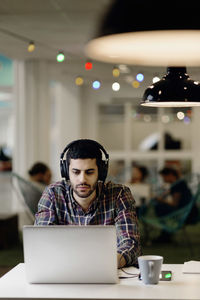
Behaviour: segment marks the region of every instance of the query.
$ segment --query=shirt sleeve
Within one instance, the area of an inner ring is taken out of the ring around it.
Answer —
[[[138,223],[135,206],[135,201],[133,197],[129,188],[124,186],[121,190],[117,197],[116,204],[116,210],[117,214],[115,219],[115,223],[117,234],[117,241],[118,253],[122,254],[126,261],[126,266],[130,266],[132,265],[137,266],[138,262],[137,258],[141,255],[140,236],[138,227]]]
[[[47,187],[44,191],[39,201],[38,206],[38,211],[35,215],[35,221],[34,225],[50,225],[57,224],[57,219],[54,201],[55,195],[54,195],[49,187]]]

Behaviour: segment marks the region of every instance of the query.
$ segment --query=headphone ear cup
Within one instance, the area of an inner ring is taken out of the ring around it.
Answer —
[[[99,180],[104,182],[107,176],[108,170],[108,163],[104,161],[101,161],[101,163],[99,169]]]
[[[67,180],[69,180],[68,168],[67,167],[66,160],[62,160],[62,162],[60,164],[61,176]]]

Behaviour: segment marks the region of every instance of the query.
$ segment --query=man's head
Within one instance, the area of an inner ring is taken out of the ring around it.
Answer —
[[[50,168],[45,164],[41,162],[37,162],[32,166],[28,172],[30,176],[31,180],[47,185],[50,184],[52,175],[51,172]]]
[[[64,150],[61,155],[60,165],[61,169],[61,176],[67,178],[65,179],[69,180],[69,168],[71,161],[71,159],[88,159],[86,158],[94,159],[96,160],[96,164],[98,168],[98,179],[102,181],[105,181],[107,174],[108,168],[108,164],[109,156],[104,148],[97,142],[93,140],[87,139],[81,139],[73,142],[66,146]],[[106,160],[102,160],[102,152],[104,153],[105,159]],[[63,158],[66,153],[66,159]]]
[[[163,178],[164,182],[172,184],[170,183],[172,183],[178,180],[179,176],[178,172],[174,168],[166,167],[164,168],[159,172],[160,174]]]
[[[105,150],[100,144],[95,141],[87,139],[81,139],[73,142],[66,146],[66,147],[61,155],[61,175],[67,179],[69,179],[72,186],[74,192],[78,197],[83,198],[88,198],[91,194],[95,193],[97,185],[98,180],[104,181],[106,177],[107,173],[108,165],[108,155]],[[102,160],[102,150],[106,157],[106,161]],[[63,158],[66,152],[66,159]]]
[[[71,143],[66,147],[61,155],[61,173],[63,178],[64,176],[67,180],[69,179],[75,194],[82,198],[87,198],[96,191],[97,184],[98,180],[104,181],[106,177],[107,173],[108,165],[108,155],[105,150],[100,144],[95,141],[87,139],[81,139],[75,141]],[[106,157],[106,161],[102,159],[102,150]],[[66,158],[64,161],[63,158],[66,151]]]

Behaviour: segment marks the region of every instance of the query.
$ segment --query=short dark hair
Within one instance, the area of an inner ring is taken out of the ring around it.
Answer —
[[[29,170],[28,173],[31,177],[32,176],[39,174],[45,174],[47,170],[48,172],[49,168],[46,164],[45,164],[41,162],[39,162],[35,163]]]
[[[162,175],[170,175],[171,174],[178,178],[179,176],[179,175],[176,169],[168,167],[164,167],[159,173]]]
[[[95,141],[87,139],[82,139],[74,142],[69,148],[66,155],[66,158],[68,166],[69,166],[70,162],[70,159],[94,159],[95,157],[98,168],[99,168],[100,165],[102,160],[102,153],[98,145]]]

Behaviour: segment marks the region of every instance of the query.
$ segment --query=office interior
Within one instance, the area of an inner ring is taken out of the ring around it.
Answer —
[[[41,161],[49,165],[52,171],[54,181],[61,180],[59,164],[60,155],[65,146],[71,141],[81,138],[88,138],[96,140],[104,146],[110,156],[110,165],[108,179],[125,184],[131,184],[132,166],[139,165],[145,166],[148,171],[147,185],[151,187],[146,196],[149,200],[159,187],[161,180],[158,171],[166,165],[174,165],[185,178],[200,174],[200,159],[199,155],[200,143],[200,108],[149,108],[140,107],[140,101],[147,86],[151,85],[154,77],[162,78],[166,72],[166,66],[158,67],[127,65],[122,64],[117,66],[121,72],[118,78],[113,76],[114,64],[92,61],[93,65],[91,70],[85,70],[85,63],[89,59],[84,52],[84,46],[93,36],[98,25],[100,18],[110,3],[110,0],[42,1],[29,1],[29,2],[9,0],[0,2],[0,40],[0,102],[0,144],[12,159],[12,171],[24,178],[28,177],[27,171],[34,162]],[[26,213],[26,209],[13,186],[10,173],[2,171],[0,175],[0,215],[18,214],[19,232],[25,224],[31,224],[32,221]],[[197,252],[200,247],[198,240],[199,230],[199,224],[189,227],[189,235],[195,231],[195,258],[200,259]],[[187,71],[192,80],[200,80],[200,67],[187,67]],[[61,62],[56,62],[56,53],[61,50],[65,53],[65,60]],[[159,254],[159,249],[150,243],[145,249],[146,253],[153,251]],[[28,52],[27,47],[30,41],[34,41],[36,48],[34,52]],[[180,250],[184,243],[182,230],[176,234],[180,240]],[[138,73],[144,74],[144,80],[134,85]],[[92,88],[93,80],[99,80],[101,85],[99,89]],[[82,76],[84,83],[76,86],[75,80],[78,76]],[[115,81],[121,85],[118,91],[113,90],[112,85]],[[190,250],[186,249],[184,258],[192,258]],[[0,253],[9,253],[9,249],[0,249]],[[174,247],[169,245],[169,252]],[[172,262],[176,262],[176,257]]]

